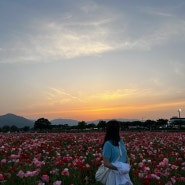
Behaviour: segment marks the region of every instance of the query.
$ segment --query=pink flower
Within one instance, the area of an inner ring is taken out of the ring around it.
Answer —
[[[39,153],[34,156],[38,159],[40,159],[41,155],[41,153]]]
[[[171,181],[173,182],[173,185],[176,181],[175,177],[171,177]]]
[[[185,177],[180,177],[179,180],[183,182],[185,182]]]
[[[33,171],[32,172],[32,177],[38,175],[40,171],[38,168],[37,170]]]
[[[173,185],[171,181],[169,181],[164,185]]]
[[[171,168],[175,170],[179,167],[175,165],[172,165]]]
[[[37,175],[38,172],[36,171],[28,171],[25,173],[25,177],[32,177],[36,175]]]
[[[6,164],[7,160],[6,159],[2,159],[1,162],[1,164]]]
[[[68,168],[66,168],[60,173],[65,176],[69,176],[69,172]]]
[[[43,182],[49,182],[49,176],[47,175],[42,175],[42,176],[41,178]]]
[[[14,159],[19,159],[20,156],[15,154],[11,154],[10,158],[16,160]]]
[[[164,158],[163,161],[162,161],[158,164],[163,167],[168,166],[168,159],[166,158]]]
[[[90,168],[90,165],[88,163],[84,166],[86,166],[86,168]]]
[[[55,185],[61,185],[62,183],[62,181],[56,181],[52,184]]]
[[[143,164],[145,163],[141,162],[137,164],[139,165],[138,166],[141,168],[145,165]]]
[[[37,185],[45,185],[45,183],[39,181]]]
[[[40,161],[36,158],[33,159],[33,164],[38,167],[42,167],[40,166],[45,165],[45,162],[44,161]]]
[[[144,176],[144,174],[142,173],[138,173],[139,178],[143,178]]]
[[[144,172],[146,172],[150,171],[150,168],[148,167],[144,167],[143,171],[144,169]]]
[[[162,173],[162,176],[167,177],[171,174],[170,173],[166,171]]]
[[[2,174],[0,174],[0,181],[3,181],[4,179],[4,175]]]
[[[151,174],[151,178],[159,180],[161,178],[155,174]]]
[[[22,179],[25,175],[25,173],[21,170],[20,170],[17,175],[19,177]]]
[[[58,175],[59,169],[53,169],[55,170],[51,170],[50,173],[50,174],[54,174]]]

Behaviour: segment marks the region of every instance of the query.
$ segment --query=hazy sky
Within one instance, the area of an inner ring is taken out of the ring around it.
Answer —
[[[0,0],[0,115],[11,113],[33,119],[44,117],[50,120],[54,118],[68,118],[87,121],[96,119],[117,118],[157,119],[162,118],[168,119],[173,116],[178,116],[178,109],[182,108],[181,117],[185,117],[185,0],[179,0]]]

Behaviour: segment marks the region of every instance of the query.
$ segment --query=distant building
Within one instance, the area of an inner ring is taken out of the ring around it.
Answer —
[[[185,126],[185,118],[173,117],[171,118],[170,119],[168,123],[168,126],[172,128],[176,128],[179,129],[183,128],[184,130]]]

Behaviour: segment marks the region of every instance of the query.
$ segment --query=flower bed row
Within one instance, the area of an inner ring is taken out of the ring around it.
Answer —
[[[98,185],[94,178],[94,175],[98,167],[102,161],[102,142],[104,137],[104,133],[49,133],[45,134],[33,133],[28,134],[0,134],[0,183],[7,185],[57,185],[80,185],[84,184],[93,185]],[[141,185],[151,185],[155,184],[168,185],[177,184],[175,185],[185,184],[185,133],[156,133],[146,132],[142,133],[136,132],[122,132],[121,135],[126,145],[131,164],[131,170],[130,175],[134,184]]]

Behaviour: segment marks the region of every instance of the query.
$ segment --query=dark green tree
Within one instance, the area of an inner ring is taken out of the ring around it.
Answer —
[[[105,130],[106,126],[106,121],[100,120],[97,126],[99,128],[103,130]]]
[[[28,132],[30,129],[30,127],[28,126],[26,126],[21,129],[25,132]]]
[[[11,132],[15,132],[19,131],[18,127],[14,125],[13,124],[10,128],[10,129]]]
[[[9,132],[10,130],[10,126],[6,125],[5,124],[2,128],[2,132]]]
[[[120,122],[121,131],[122,130],[127,130],[130,125],[131,125],[129,121],[124,121]]]
[[[85,121],[80,121],[82,122],[78,122],[78,129],[85,129],[87,124]]]
[[[158,119],[156,123],[156,128],[163,128],[167,125],[168,121],[167,119]]]
[[[93,123],[91,123],[86,126],[86,127],[90,129],[92,129],[96,127],[97,126]]]
[[[156,121],[152,120],[147,120],[142,124],[147,127],[150,131],[155,127]]]
[[[49,120],[44,118],[40,118],[36,121],[35,121],[34,125],[34,129],[37,130],[49,130],[51,127],[51,122],[49,122]]]

